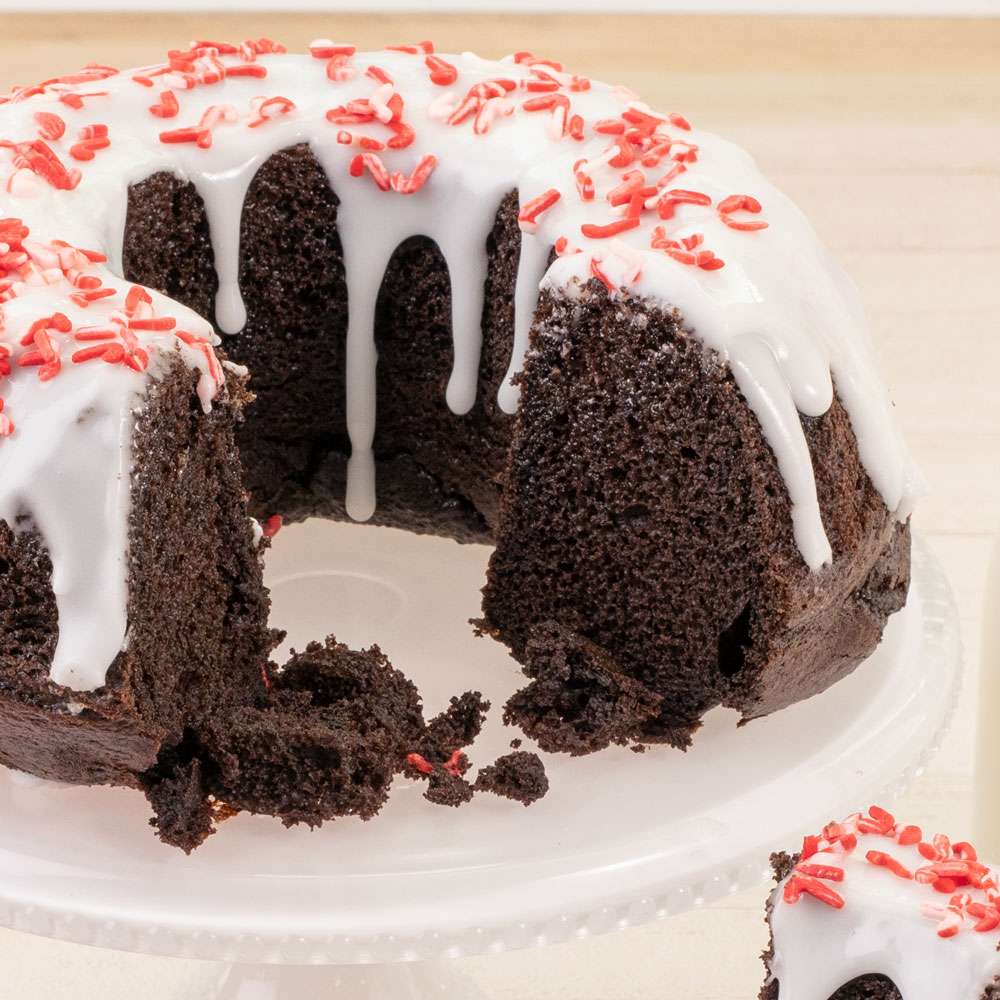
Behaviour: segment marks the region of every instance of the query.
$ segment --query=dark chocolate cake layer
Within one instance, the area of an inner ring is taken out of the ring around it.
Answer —
[[[542,760],[536,754],[524,751],[517,751],[501,756],[492,764],[480,770],[473,787],[476,792],[487,791],[499,796],[511,799],[527,806],[545,796],[549,788],[549,783]]]
[[[403,768],[406,754],[421,743],[426,731],[418,691],[376,647],[356,652],[329,637],[324,644],[314,643],[290,657],[282,670],[269,674],[268,690],[256,703],[235,708],[191,729],[187,738],[143,776],[143,784],[155,813],[154,823],[162,839],[189,852],[214,830],[216,820],[237,811],[273,815],[288,825],[304,823],[314,827],[340,816],[374,817],[387,800],[393,776]]]
[[[256,402],[239,438],[253,512],[262,518],[278,511],[289,522],[316,515],[343,519],[348,447],[344,393],[347,298],[342,249],[336,227],[337,197],[308,147],[294,147],[267,160],[251,185],[242,219],[240,281],[249,318],[243,331],[226,342],[231,357],[251,368]],[[389,263],[377,304],[376,338],[379,354],[375,451],[378,468],[378,505],[373,522],[473,541],[488,541],[497,516],[501,484],[513,419],[499,410],[495,399],[510,356],[513,325],[513,295],[519,244],[516,194],[503,200],[485,249],[489,262],[483,321],[483,354],[476,407],[464,418],[452,414],[444,398],[452,363],[451,304],[447,268],[431,241],[417,236],[403,243]],[[132,187],[124,264],[128,278],[159,289],[211,318],[216,282],[205,209],[192,186],[162,173]],[[204,285],[188,280],[191,272],[213,275]]]

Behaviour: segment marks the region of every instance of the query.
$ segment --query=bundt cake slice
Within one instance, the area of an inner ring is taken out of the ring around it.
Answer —
[[[76,408],[59,413],[25,412],[23,419],[50,423],[47,451],[29,454],[39,437],[4,441],[6,515],[0,537],[0,763],[61,781],[135,785],[165,747],[182,740],[187,727],[252,703],[264,694],[264,672],[274,639],[267,627],[268,599],[261,582],[258,548],[247,511],[232,429],[248,396],[243,375],[228,371],[219,382],[211,412],[205,413],[197,395],[198,382],[210,376],[191,367],[180,351],[164,350],[143,375],[98,361],[104,369],[76,386],[84,395]],[[111,558],[100,543],[123,530],[124,549]],[[97,488],[87,480],[93,464],[104,474]],[[122,437],[122,421],[130,424],[130,433]]]
[[[841,822],[831,822],[817,835],[805,836],[800,854],[778,853],[771,858],[777,884],[765,908],[772,939],[763,957],[767,973],[759,1000],[939,1000],[993,1000],[1000,995],[1000,882],[996,869],[980,861],[969,842],[953,842],[945,835],[925,836],[918,826],[900,823],[886,810],[874,806]]]
[[[855,668],[878,643],[888,615],[904,605],[909,577],[909,526],[892,515],[865,472],[847,414],[837,397],[822,416],[800,420],[815,472],[817,496],[834,558],[819,569],[808,568],[794,540],[792,511],[774,453],[726,364],[691,332],[680,314],[625,294],[612,299],[595,280],[574,296],[543,293],[530,354],[519,380],[522,393],[483,606],[483,628],[507,644],[533,677],[542,656],[537,629],[555,622],[563,635],[549,638],[561,657],[586,655],[592,671],[630,679],[642,689],[629,694],[633,705],[657,703],[657,711],[632,718],[628,738],[686,746],[705,711],[719,703],[737,708],[748,721],[820,692]],[[511,719],[531,726],[543,697],[549,749],[556,749],[555,719],[540,679],[511,703]],[[568,716],[565,750],[577,750],[593,725],[581,704]]]

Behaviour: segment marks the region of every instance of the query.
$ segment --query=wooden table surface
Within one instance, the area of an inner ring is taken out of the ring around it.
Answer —
[[[915,822],[965,835],[970,832],[975,689],[982,622],[1000,620],[1000,605],[983,615],[985,568],[1000,525],[1000,64],[1000,20],[890,20],[698,17],[225,15],[39,16],[4,14],[0,23],[0,89],[93,62],[141,65],[193,37],[241,38],[268,34],[298,48],[316,36],[332,36],[370,47],[431,37],[443,52],[473,47],[490,57],[526,47],[563,60],[578,72],[629,85],[656,106],[677,111],[746,145],[773,179],[796,199],[861,286],[901,424],[934,490],[914,518],[949,571],[959,599],[969,666],[961,709],[947,744],[898,809]],[[515,955],[462,960],[459,970],[489,998],[600,1000],[749,1000],[759,989],[763,892],[755,890],[679,918],[606,937]],[[95,996],[151,1000],[204,996],[217,973],[209,964],[105,953],[0,931],[0,1000],[57,1000]]]

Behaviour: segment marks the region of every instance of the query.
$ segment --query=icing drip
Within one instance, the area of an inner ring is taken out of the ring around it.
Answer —
[[[192,182],[204,203],[212,241],[216,274],[219,286],[216,298],[216,324],[225,334],[237,334],[246,326],[247,312],[239,285],[239,256],[242,212],[248,189],[264,158],[254,158],[230,170],[216,174],[196,173],[191,175]]]
[[[453,414],[464,415],[475,406],[482,347],[482,319],[484,311],[488,261],[485,249],[493,221],[492,217],[480,208],[472,213],[466,225],[456,232],[438,232],[437,243],[448,265],[451,285],[453,344],[454,353],[453,366],[446,393],[446,401]]]
[[[862,975],[882,974],[892,980],[905,1000],[978,1000],[1000,972],[996,872],[975,861],[975,853],[968,844],[952,845],[941,835],[923,843],[919,828],[896,825],[894,818],[873,806],[870,817],[856,816],[826,829],[839,831],[832,837],[808,838],[798,868],[773,892],[770,921],[775,945],[769,971],[780,984],[780,996],[789,1000],[828,1000],[842,985]],[[944,877],[935,872],[961,871],[964,867],[973,874]]]
[[[818,567],[832,560],[832,552],[823,527],[811,458],[794,401],[781,387],[784,383],[781,367],[771,347],[761,338],[752,334],[744,334],[734,339],[729,350],[729,362],[736,382],[748,403],[757,415],[766,438],[772,445],[791,501],[794,537],[805,560],[810,567]]]
[[[501,409],[508,413],[516,412],[520,394],[519,387],[512,384],[512,379],[522,368],[530,337],[530,331],[537,302],[537,290],[547,268],[550,246],[541,237],[522,232],[521,247],[515,293],[514,341],[510,366],[499,391],[498,398]]]
[[[343,232],[351,232],[352,238],[343,242],[348,294],[348,324],[346,361],[347,407],[347,427],[352,450],[349,460],[346,505],[347,515],[361,522],[371,517],[376,507],[375,466],[372,450],[376,419],[376,371],[377,355],[374,339],[374,320],[377,297],[383,274],[395,249],[404,238],[405,229],[384,230],[377,226],[364,226],[360,217],[355,224],[350,210],[342,205],[338,218],[338,229],[343,219]],[[360,209],[361,198],[351,206]]]
[[[62,375],[67,385],[51,403],[32,387],[19,380],[9,395],[9,405],[33,422],[32,449],[12,447],[5,457],[0,498],[0,517],[17,528],[32,527],[40,532],[53,560],[52,585],[58,611],[59,637],[51,667],[51,680],[79,690],[103,684],[105,670],[123,646],[126,629],[125,555],[130,463],[130,409],[138,400],[138,384],[120,369],[106,368],[98,377],[78,366]],[[16,524],[21,513],[31,518],[27,525]],[[70,499],[74,509],[70,516],[65,508]]]
[[[623,90],[583,78],[524,52],[495,63],[470,54],[436,56],[427,44],[371,53],[324,41],[297,57],[264,39],[235,46],[198,42],[190,52],[171,52],[168,63],[125,74],[97,66],[0,99],[0,218],[23,219],[35,238],[91,246],[109,256],[101,278],[116,297],[84,305],[93,324],[121,307],[121,249],[129,185],[162,170],[192,182],[205,204],[219,285],[215,321],[225,333],[239,333],[247,319],[239,284],[240,223],[247,192],[259,167],[275,152],[303,143],[311,146],[339,199],[338,220],[348,287],[347,408],[350,444],[346,505],[351,518],[368,519],[375,509],[376,303],[386,265],[402,241],[418,235],[435,241],[447,265],[451,283],[454,357],[445,400],[455,414],[465,414],[476,404],[488,236],[498,207],[509,192],[519,193],[522,243],[517,272],[513,350],[497,399],[505,413],[516,412],[519,392],[511,382],[523,365],[540,288],[569,297],[595,276],[617,297],[623,290],[680,312],[693,333],[729,365],[776,456],[791,499],[794,536],[808,566],[817,570],[831,558],[799,414],[819,415],[830,407],[834,385],[850,415],[863,463],[890,509],[905,517],[921,485],[895,428],[865,338],[863,317],[850,281],[827,257],[802,214],[761,176],[746,153],[673,114],[659,116]],[[72,529],[49,523],[44,476],[22,476],[18,490],[2,487],[3,515],[34,517],[51,550],[60,587],[60,637],[54,674],[82,688],[99,684],[123,636],[126,490],[104,504],[98,497],[128,471],[128,411],[160,368],[154,357],[140,374],[111,364],[100,375],[99,412],[85,426],[96,444],[87,507],[100,507],[100,519],[64,512]],[[73,439],[70,410],[89,405],[83,374],[39,384],[31,370],[0,377],[0,483],[13,482],[6,468],[30,468],[25,456]],[[12,345],[39,316],[66,311],[67,283],[40,278],[21,326],[9,302],[5,327],[0,325],[0,370]],[[100,566],[104,600],[69,593],[83,564]],[[106,647],[75,633],[89,616],[107,637]],[[185,328],[205,336],[207,327],[184,315]],[[199,395],[208,404],[216,383],[206,377]],[[67,540],[82,531],[92,552]],[[188,363],[211,368],[197,349]],[[179,308],[165,302],[163,312],[181,317]],[[0,265],[0,305],[7,294]]]

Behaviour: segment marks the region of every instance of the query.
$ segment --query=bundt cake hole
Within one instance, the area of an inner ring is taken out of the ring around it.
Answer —
[[[376,302],[377,382],[376,459],[380,499],[375,522],[442,534],[466,541],[497,541],[507,554],[494,556],[484,609],[492,633],[506,640],[523,663],[527,631],[551,615],[567,626],[569,609],[577,609],[589,632],[613,650],[612,669],[645,678],[638,689],[677,700],[668,740],[684,746],[699,714],[717,699],[710,677],[713,658],[722,679],[739,675],[749,654],[750,605],[719,633],[731,595],[705,592],[703,579],[746,578],[749,538],[760,530],[741,456],[760,435],[715,357],[682,329],[678,315],[627,298],[611,307],[604,290],[592,282],[582,299],[566,302],[543,296],[522,384],[530,406],[521,408],[522,435],[511,448],[512,420],[497,410],[496,394],[511,348],[514,285],[520,246],[516,193],[503,199],[488,237],[483,356],[475,408],[463,418],[450,412],[444,398],[453,360],[450,277],[435,242],[416,235],[394,249]],[[316,514],[342,519],[347,455],[343,361],[347,308],[343,255],[336,226],[338,199],[313,153],[305,146],[285,150],[267,160],[251,186],[242,220],[240,277],[250,320],[241,335],[226,342],[235,359],[251,367],[256,398],[239,435],[254,515],[281,513],[290,521]],[[190,186],[161,174],[133,190],[130,237],[139,278],[205,311],[204,295],[194,295],[191,277],[214,268],[203,204]],[[614,597],[623,591],[635,594],[636,575],[694,581],[670,596],[619,606]],[[599,712],[578,680],[560,708],[579,730],[581,719],[615,713],[609,700]],[[676,542],[693,536],[717,556],[715,564],[699,571]],[[780,478],[767,451],[757,486],[772,500],[781,501]],[[501,489],[508,498],[507,533],[497,538]],[[152,217],[164,225],[154,238],[135,231]],[[622,529],[641,553],[620,554]],[[705,663],[691,661],[684,650],[701,646]],[[616,441],[615,448],[594,448],[594,440]],[[824,429],[825,418],[809,424],[813,435]]]
[[[855,978],[839,989],[830,1000],[902,1000],[900,992],[890,978],[880,974],[867,974]]]
[[[891,979],[881,974],[870,973],[859,976],[842,985],[828,1000],[905,1000]],[[758,1000],[785,1000],[780,991],[780,984],[776,979],[763,986]],[[992,990],[988,990],[982,1000],[992,1000]]]

